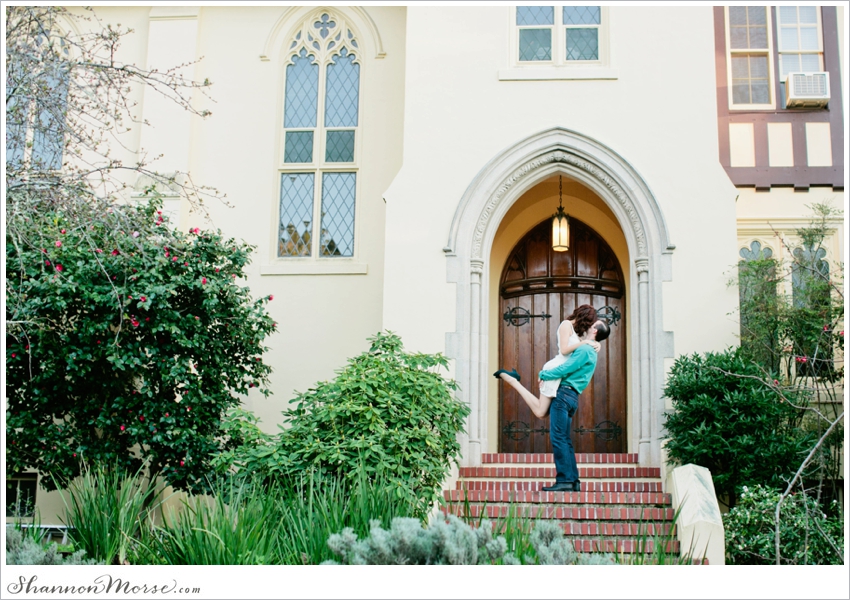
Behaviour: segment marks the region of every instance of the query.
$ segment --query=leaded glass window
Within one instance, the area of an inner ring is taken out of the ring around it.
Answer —
[[[515,10],[515,21],[517,28],[517,54],[519,62],[548,61],[556,65],[601,60],[601,29],[603,25],[603,9],[599,6],[569,6],[556,8],[552,6],[518,6]]]
[[[728,41],[731,76],[731,97],[733,105],[767,105],[772,103],[771,86],[771,42],[769,12],[769,7],[761,6],[733,6],[728,8]]]
[[[278,255],[282,257],[354,257],[354,242],[357,184],[357,141],[360,109],[359,96],[361,69],[357,37],[341,15],[323,11],[306,21],[290,42],[288,62],[285,67],[282,163],[280,170],[280,210]]]
[[[601,6],[564,6],[563,11],[563,18],[566,29],[566,61],[587,61],[599,59],[599,28],[601,24]]]

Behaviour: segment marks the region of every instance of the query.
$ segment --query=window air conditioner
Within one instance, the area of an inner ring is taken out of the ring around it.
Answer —
[[[785,82],[786,102],[786,108],[814,108],[825,107],[830,100],[829,75],[825,72],[794,72],[788,74]]]

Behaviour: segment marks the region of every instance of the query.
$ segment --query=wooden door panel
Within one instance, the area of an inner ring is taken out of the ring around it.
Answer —
[[[549,237],[550,224],[548,220],[533,229],[516,245],[508,260],[501,281],[501,315],[514,308],[526,311],[529,318],[509,323],[503,319],[500,325],[500,367],[517,369],[525,386],[539,396],[537,375],[545,363],[558,353],[556,334],[560,322],[580,304],[590,304],[598,309],[607,306],[619,315],[610,337],[602,344],[592,382],[579,398],[579,407],[573,422],[572,439],[577,452],[602,452],[613,453],[626,451],[626,388],[625,303],[622,272],[611,249],[597,233],[576,219],[571,220],[573,243],[569,252],[552,252]],[[500,383],[500,452],[552,452],[549,437],[549,418],[537,419],[519,395],[509,386]]]

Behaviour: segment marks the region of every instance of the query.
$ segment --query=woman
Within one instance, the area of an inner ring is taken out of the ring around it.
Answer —
[[[544,365],[542,370],[552,369],[562,364],[572,352],[582,344],[590,344],[597,353],[600,347],[599,343],[595,341],[580,341],[579,336],[583,336],[588,329],[597,321],[597,314],[595,309],[590,305],[585,304],[580,306],[560,324],[557,333],[557,339],[559,354]],[[556,396],[560,380],[539,381],[540,397],[535,397],[532,393],[519,383],[520,377],[516,371],[508,371],[501,369],[493,375],[503,380],[516,390],[526,402],[537,418],[543,418],[548,415],[552,398]]]

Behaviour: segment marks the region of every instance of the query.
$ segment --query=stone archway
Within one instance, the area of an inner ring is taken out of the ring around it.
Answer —
[[[489,269],[485,268],[499,223],[516,200],[533,186],[554,174],[560,174],[578,181],[598,195],[616,216],[626,240],[631,262],[622,266],[630,271],[629,309],[634,324],[628,345],[628,353],[635,376],[629,383],[632,405],[630,417],[630,452],[638,452],[640,465],[660,465],[660,443],[663,409],[663,358],[673,356],[672,334],[662,330],[661,282],[671,280],[671,254],[675,247],[670,243],[662,213],[648,186],[628,162],[609,148],[582,134],[557,126],[531,136],[502,151],[480,171],[461,198],[455,213],[446,247],[448,281],[457,283],[457,328],[447,334],[447,354],[456,360],[456,374],[462,398],[472,407],[462,442],[463,465],[479,465],[488,442],[487,419],[487,378],[492,370],[486,362],[490,341],[487,327],[491,310],[486,293],[489,283]]]

